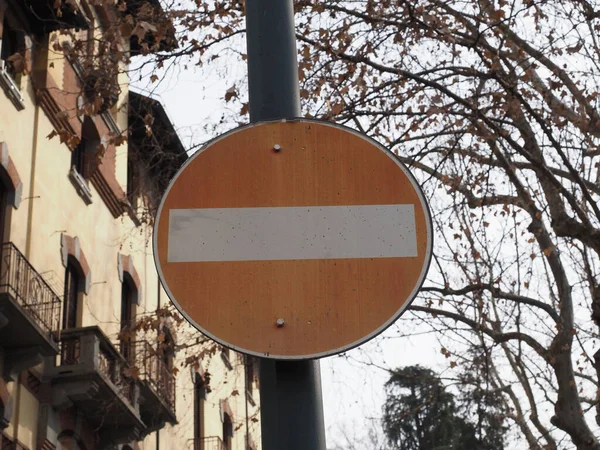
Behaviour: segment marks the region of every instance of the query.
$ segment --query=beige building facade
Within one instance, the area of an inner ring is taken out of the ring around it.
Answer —
[[[158,1],[134,2],[136,10],[119,8],[114,2],[67,1],[57,13],[55,0],[0,0],[0,232],[2,237],[0,279],[0,449],[124,449],[259,450],[260,432],[256,361],[214,345],[178,319],[160,285],[154,265],[151,245],[152,211],[167,182],[187,156],[161,103],[128,90],[127,56],[152,51],[141,35],[121,40],[114,25],[136,15],[160,17],[161,11]],[[109,76],[102,69],[102,58],[122,70]],[[107,52],[99,43],[108,39],[119,52]],[[169,47],[166,38],[153,47]],[[160,24],[151,29],[159,35]]]

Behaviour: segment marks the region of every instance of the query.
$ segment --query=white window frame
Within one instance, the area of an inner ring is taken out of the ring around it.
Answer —
[[[25,99],[19,86],[8,72],[7,64],[5,60],[0,59],[0,85],[9,99],[10,99],[18,111],[25,109]],[[2,14],[0,18],[4,24],[6,21],[6,16]],[[2,48],[2,38],[0,35],[0,52]],[[25,44],[27,47],[29,43],[26,36],[25,40]]]

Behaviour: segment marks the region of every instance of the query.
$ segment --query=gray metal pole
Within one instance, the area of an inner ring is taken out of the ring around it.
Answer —
[[[254,122],[275,119],[299,117],[300,113],[298,70],[293,8],[293,0],[246,0],[246,20],[248,64],[250,121]]]
[[[297,56],[293,8],[293,0],[246,0],[246,15],[250,116],[251,122],[300,117]],[[261,359],[259,368],[262,445],[262,450],[326,450],[319,361],[278,361]]]

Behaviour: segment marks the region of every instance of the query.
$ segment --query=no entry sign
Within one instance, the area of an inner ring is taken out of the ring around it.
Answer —
[[[171,182],[159,206],[154,232],[154,253],[159,276],[168,295],[183,315],[201,332],[227,346],[245,353],[280,359],[307,359],[339,353],[362,343],[380,333],[396,319],[415,296],[425,277],[431,257],[432,238],[431,221],[423,194],[413,177],[394,155],[374,141],[350,129],[320,121],[296,120],[262,123],[236,129],[211,142],[186,162]]]

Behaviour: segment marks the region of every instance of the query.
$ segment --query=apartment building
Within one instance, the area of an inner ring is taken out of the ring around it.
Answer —
[[[188,156],[161,103],[128,89],[127,56],[170,48],[168,24],[157,0],[128,2],[80,0],[0,0],[0,233],[2,240],[0,263],[0,449],[123,449],[258,450],[260,446],[256,361],[214,345],[176,317],[157,278],[151,247],[152,212],[167,182]],[[144,16],[149,32],[123,38],[118,31],[125,24],[136,27],[132,17]],[[107,76],[106,64],[121,68]]]

